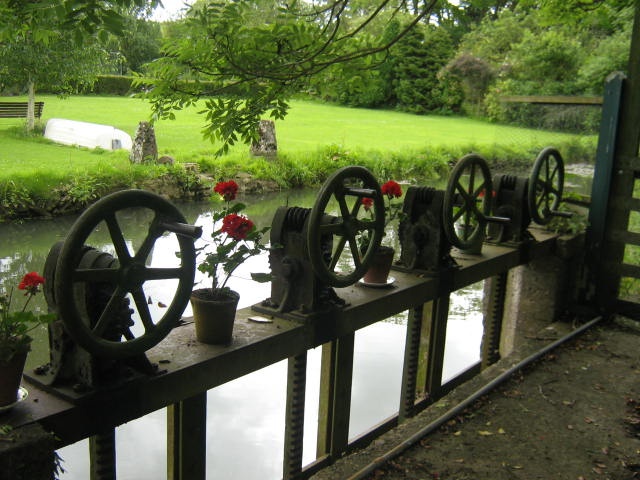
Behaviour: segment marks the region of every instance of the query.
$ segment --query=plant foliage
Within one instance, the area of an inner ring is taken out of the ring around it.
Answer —
[[[12,311],[13,288],[0,293],[0,362],[4,363],[10,361],[14,355],[29,351],[32,340],[28,333],[38,326],[47,323],[53,319],[53,314],[37,314],[27,309],[30,300],[39,292],[39,288],[46,280],[35,272],[25,274],[17,288],[25,293],[26,299],[21,310]]]
[[[174,118],[176,112],[205,98],[205,107],[201,112],[205,118],[204,136],[222,145],[218,153],[224,153],[238,141],[249,143],[256,140],[259,121],[265,114],[274,119],[283,119],[289,108],[288,99],[303,88],[313,76],[334,65],[362,59],[385,51],[428,14],[435,1],[415,1],[417,16],[392,39],[369,36],[366,31],[383,7],[399,11],[405,8],[405,1],[383,0],[355,23],[346,21],[352,2],[345,0],[316,4],[299,1],[285,3],[276,0],[259,2],[245,0],[218,2],[207,0],[196,4],[189,10],[181,36],[170,39],[163,48],[163,56],[150,64],[146,77],[140,77],[139,82],[148,86],[150,90],[147,96],[151,103],[155,118]]]

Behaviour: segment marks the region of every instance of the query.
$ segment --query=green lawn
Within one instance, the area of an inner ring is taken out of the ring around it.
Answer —
[[[472,150],[493,159],[503,158],[507,161],[518,156],[532,162],[537,152],[547,145],[594,144],[594,137],[585,137],[506,126],[460,117],[421,116],[390,111],[356,109],[298,100],[292,102],[290,114],[276,125],[280,160],[271,163],[250,157],[247,146],[237,144],[225,158],[217,159],[213,155],[218,147],[203,139],[201,132],[204,120],[195,107],[177,113],[177,119],[156,122],[155,130],[159,153],[173,156],[179,163],[198,162],[203,169],[221,177],[245,170],[258,177],[274,179],[284,186],[314,183],[342,164],[359,163],[374,169],[379,176],[400,175],[404,178],[417,178],[435,165],[445,165]],[[27,185],[30,190],[45,192],[58,182],[77,182],[79,178],[104,173],[103,177],[132,175],[127,152],[93,151],[83,148],[56,145],[38,136],[24,137],[19,127],[24,121],[19,119],[0,119],[0,185],[8,181]],[[42,124],[51,118],[62,118],[111,125],[134,136],[138,122],[149,119],[151,112],[148,104],[141,99],[120,97],[75,96],[64,99],[40,94],[37,99],[45,102]]]
[[[542,145],[553,144],[572,136],[568,135],[493,124],[477,120],[458,117],[418,116],[399,112],[348,108],[305,101],[293,101],[290,113],[285,119],[276,123],[279,151],[286,153],[313,151],[324,145],[337,145],[346,149],[356,149],[386,151],[416,150],[429,146],[517,144],[534,142]],[[112,125],[134,136],[138,121],[148,120],[151,112],[148,104],[142,100],[133,98],[82,96],[63,99],[53,96],[38,96],[39,100],[45,101],[43,123],[50,118],[63,118]],[[211,154],[216,148],[202,138],[203,117],[197,114],[197,107],[177,113],[177,119],[158,121],[155,126],[158,145],[160,152],[186,157]],[[21,123],[15,120],[0,119],[0,135],[5,125]],[[245,151],[247,147],[241,146],[235,150]]]

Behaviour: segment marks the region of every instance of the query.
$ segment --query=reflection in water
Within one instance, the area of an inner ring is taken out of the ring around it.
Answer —
[[[207,479],[241,478],[246,479],[280,478],[283,458],[284,412],[286,385],[286,362],[280,362],[212,390],[208,394],[207,448],[208,452]],[[356,333],[350,436],[355,436],[398,411],[407,314],[402,314],[364,329]],[[64,238],[75,218],[70,217],[51,221],[27,222],[17,225],[0,225],[0,266],[3,285],[14,283],[28,270],[41,272],[50,247]],[[166,413],[162,410],[117,428],[118,479],[158,479],[166,476]],[[451,298],[452,315],[447,334],[444,380],[479,360],[482,321],[480,311],[482,292],[476,287]],[[268,225],[277,207],[283,205],[308,207],[314,204],[315,191],[295,191],[284,194],[271,194],[243,200],[248,204],[246,212],[258,225]],[[307,404],[305,426],[304,463],[314,460],[319,389],[320,349],[315,349],[308,354]],[[241,293],[241,308],[260,302],[270,295],[269,284],[258,284],[250,280],[250,272],[268,271],[267,257],[253,257],[238,269],[231,280],[230,287]],[[60,450],[67,471],[62,479],[88,479],[88,441],[83,441]],[[164,266],[175,261],[176,246],[171,234],[156,241],[150,260],[152,266]],[[208,204],[177,205],[189,222],[203,226],[205,238],[212,230]],[[136,210],[126,221],[126,237],[129,248],[136,249],[147,233],[138,226],[148,223],[142,212]],[[44,329],[38,334],[28,365],[35,366],[48,362],[48,341]],[[176,289],[174,285],[159,282],[145,283],[145,294],[152,298],[154,305]],[[92,240],[94,247],[109,252],[110,239],[102,230]],[[395,233],[389,233],[384,242],[398,242]],[[200,272],[196,272],[196,283],[208,281]],[[163,315],[152,306],[154,315]],[[46,305],[42,303],[38,307],[45,311]],[[188,307],[185,315],[191,314]]]

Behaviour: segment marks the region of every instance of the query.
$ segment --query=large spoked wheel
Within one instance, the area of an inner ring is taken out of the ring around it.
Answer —
[[[489,168],[485,160],[477,154],[469,154],[459,160],[452,171],[444,197],[443,204],[443,224],[445,235],[452,245],[462,250],[471,250],[481,244],[484,238],[487,219],[490,213],[493,188]]]
[[[146,191],[130,190],[112,194],[103,198],[87,209],[72,226],[60,250],[55,269],[55,283],[54,292],[58,311],[70,336],[81,346],[94,355],[112,358],[124,358],[142,353],[160,342],[178,322],[189,300],[195,274],[195,254],[194,239],[200,236],[202,229],[185,224],[186,220],[176,207],[161,197]],[[131,254],[118,219],[118,212],[133,208],[150,209],[148,230],[136,253]],[[105,225],[115,253],[112,265],[95,268],[86,268],[85,244],[95,230],[105,230]],[[146,281],[178,279],[178,285],[173,298],[160,318],[154,322],[143,286]],[[146,265],[155,243],[166,232],[175,232],[179,247],[179,266],[165,268],[153,268]],[[120,313],[127,298],[133,300],[142,324],[143,333],[136,337],[129,329],[114,339],[112,322]],[[88,318],[82,294],[93,285],[109,285],[112,292],[97,320]]]
[[[367,169],[357,166],[350,166],[339,170],[329,177],[323,186],[309,215],[307,237],[310,261],[314,272],[321,282],[336,287],[346,287],[358,281],[366,272],[370,264],[384,234],[384,201],[378,182]],[[331,252],[324,251],[323,246],[327,236],[339,237]],[[333,199],[339,212],[337,217],[327,215],[327,208]],[[371,199],[370,216],[362,215],[364,208],[362,200],[366,198]],[[363,236],[369,237],[368,245],[364,251],[360,250],[358,243]],[[348,244],[346,260],[350,267],[344,267],[345,259],[341,258]],[[337,272],[336,266],[342,270]]]
[[[536,159],[529,179],[528,202],[528,206],[532,220],[540,225],[545,225],[549,223],[554,215],[557,211],[562,199],[564,180],[564,163],[559,151],[552,147],[547,147],[541,151]]]

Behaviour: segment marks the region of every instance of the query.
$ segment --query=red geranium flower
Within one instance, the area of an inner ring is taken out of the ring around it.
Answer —
[[[211,212],[212,228],[210,247],[205,246],[197,250],[205,256],[196,268],[211,278],[211,288],[209,294],[212,298],[222,298],[229,290],[227,283],[235,270],[249,258],[267,250],[266,246],[262,244],[261,240],[270,227],[258,229],[250,219],[240,213],[246,206],[241,203],[232,203],[238,191],[238,184],[232,180],[218,182],[214,188],[214,192],[220,195],[225,201],[224,208]]]
[[[236,182],[232,180],[229,181],[219,182],[215,185],[214,190],[217,193],[222,196],[224,200],[228,202],[234,200],[236,197],[238,189],[238,186]]]
[[[27,290],[26,295],[30,293],[33,294],[37,292],[39,285],[44,284],[45,280],[42,276],[35,272],[31,272],[26,274],[25,274],[18,286],[18,289],[23,290]]]
[[[381,191],[383,195],[387,195],[390,199],[394,197],[399,199],[402,195],[402,191],[401,187],[398,183],[393,180],[390,180],[381,186]]]
[[[254,227],[253,223],[249,218],[233,213],[223,217],[221,231],[236,240],[244,240]]]
[[[366,211],[370,211],[370,210],[373,206],[373,200],[372,198],[364,197],[361,200],[361,202],[365,210]]]

